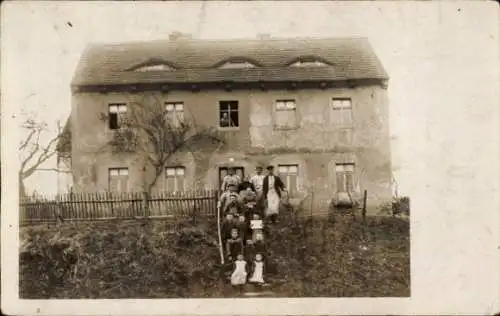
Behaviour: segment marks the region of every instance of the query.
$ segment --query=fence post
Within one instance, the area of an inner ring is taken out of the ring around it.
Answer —
[[[363,201],[363,206],[362,213],[363,221],[367,220],[366,219],[366,212],[367,196],[367,191],[365,188],[364,192]]]
[[[144,217],[147,218],[149,213],[148,193],[146,191],[142,191],[142,206],[144,214]]]

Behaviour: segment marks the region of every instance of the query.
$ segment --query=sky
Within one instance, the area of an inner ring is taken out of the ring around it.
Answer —
[[[188,32],[197,38],[254,38],[259,33],[267,33],[274,37],[310,36],[325,37],[363,36],[368,38],[390,77],[388,92],[390,101],[390,123],[394,172],[401,194],[407,194],[414,185],[412,175],[419,172],[413,158],[418,151],[429,149],[424,144],[435,145],[429,126],[428,111],[445,113],[449,108],[443,107],[442,96],[467,87],[463,84],[497,79],[492,71],[498,47],[492,44],[498,41],[498,26],[495,33],[495,14],[486,14],[484,6],[463,2],[452,3],[404,2],[400,3],[386,2],[209,2],[46,2],[39,3],[24,1],[2,5],[2,105],[26,112],[48,123],[55,130],[56,120],[65,121],[70,111],[70,82],[79,59],[86,45],[93,42],[116,42],[167,38],[172,31]],[[57,189],[55,174],[51,172],[40,172],[27,181],[27,188],[42,193],[55,193]],[[484,92],[493,97],[495,92],[484,85],[482,91],[472,91],[467,97],[471,104],[477,103],[474,98]],[[463,111],[476,111],[464,103]],[[444,143],[453,151],[453,143],[449,141]],[[52,167],[56,161],[52,160],[44,167]]]

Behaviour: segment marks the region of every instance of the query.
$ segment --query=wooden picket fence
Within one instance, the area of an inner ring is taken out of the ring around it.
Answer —
[[[109,192],[93,193],[71,193],[53,196],[39,196],[22,198],[20,202],[20,224],[26,224],[45,222],[70,221],[91,221],[115,219],[162,218],[185,220],[189,218],[204,217],[216,217],[218,190],[195,190],[174,193],[161,192],[151,194],[145,205],[143,192],[113,193]]]

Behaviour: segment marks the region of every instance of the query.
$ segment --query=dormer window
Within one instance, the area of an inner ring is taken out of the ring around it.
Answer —
[[[327,62],[319,58],[308,56],[306,57],[301,57],[296,59],[289,63],[290,68],[291,67],[317,67],[332,66]]]
[[[243,69],[259,67],[261,66],[256,62],[252,60],[245,58],[233,58],[226,60],[215,65],[216,68],[223,69]]]
[[[218,67],[221,69],[231,69],[248,68],[252,68],[257,67],[253,64],[248,62],[227,62]]]
[[[159,59],[150,59],[150,60],[134,66],[128,69],[128,71],[143,72],[165,71],[170,71],[175,70],[178,68],[166,61]]]
[[[159,71],[169,71],[174,70],[173,68],[168,65],[164,64],[152,64],[154,65],[150,65],[144,66],[134,69],[134,71],[142,72]]]

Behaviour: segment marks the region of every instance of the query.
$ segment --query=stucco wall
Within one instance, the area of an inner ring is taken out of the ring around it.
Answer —
[[[387,90],[377,86],[355,88],[327,89],[256,91],[203,91],[199,92],[175,91],[166,94],[156,93],[160,100],[184,102],[185,115],[199,125],[218,126],[218,102],[222,100],[239,100],[239,128],[225,133],[227,144],[221,151],[212,155],[181,153],[172,159],[171,165],[185,165],[187,185],[197,185],[203,187],[215,187],[218,183],[218,167],[229,163],[230,158],[234,159],[234,164],[244,166],[246,174],[253,173],[256,164],[299,164],[299,191],[303,196],[314,188],[316,198],[326,202],[335,190],[335,162],[352,162],[356,163],[355,176],[359,181],[359,191],[368,190],[369,203],[374,204],[390,197],[391,170],[390,157]],[[86,191],[106,190],[108,185],[108,168],[129,167],[129,183],[132,188],[141,188],[143,181],[143,174],[136,155],[131,153],[111,154],[106,144],[112,135],[106,121],[99,119],[100,113],[106,113],[108,103],[127,102],[141,98],[141,94],[119,93],[75,93],[73,97],[72,122],[73,126],[72,159],[75,190]],[[336,97],[348,97],[352,99],[354,123],[352,144],[339,143],[338,127],[331,123],[331,99]],[[296,99],[299,128],[283,131],[274,129],[274,104],[277,99]]]

